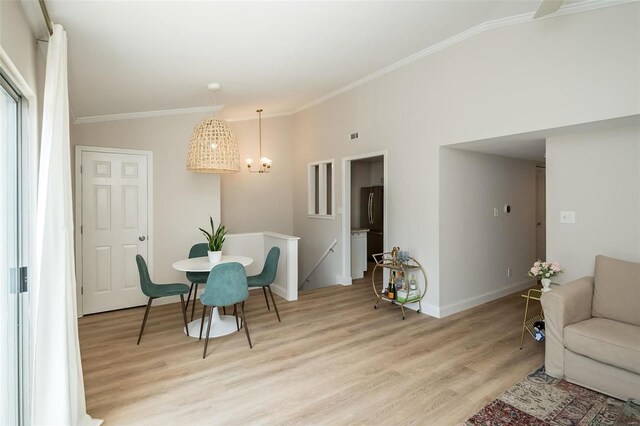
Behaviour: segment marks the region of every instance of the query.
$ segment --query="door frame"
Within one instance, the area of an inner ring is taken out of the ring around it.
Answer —
[[[23,230],[21,253],[23,265],[29,267],[29,275],[33,277],[34,261],[36,257],[34,238],[36,226],[37,214],[36,208],[37,202],[38,170],[40,146],[39,141],[39,125],[40,115],[38,111],[39,101],[35,91],[25,79],[4,49],[0,45],[0,71],[22,98],[21,107],[21,126],[18,130],[21,138],[20,154],[24,168],[21,173],[22,184],[20,197],[22,203],[21,210]],[[21,352],[18,368],[21,384],[18,397],[21,424],[30,424],[31,392],[31,387],[29,359],[32,355],[31,338],[30,330],[31,326],[31,290],[33,281],[30,277],[27,291],[19,294],[20,314],[20,326],[23,340],[19,343]]]
[[[547,242],[546,233],[547,226],[546,215],[546,165],[537,164],[535,167],[535,179],[536,183],[535,188],[535,220],[536,228],[535,226],[536,238],[536,258],[544,260],[546,259],[546,240]],[[539,238],[540,234],[538,223],[541,201],[544,202],[544,208],[542,212],[542,222],[544,226],[543,232],[545,245],[543,247]],[[540,186],[539,174],[543,174],[544,178],[544,185]],[[544,193],[542,201],[540,197],[540,193],[541,189]],[[541,249],[544,251],[544,256],[539,256]]]
[[[83,317],[83,296],[82,291],[83,285],[82,278],[83,252],[81,226],[83,198],[82,189],[82,175],[81,171],[82,155],[85,152],[93,152],[117,154],[142,155],[147,158],[147,224],[148,228],[147,233],[147,262],[149,271],[153,271],[153,170],[153,152],[144,150],[113,148],[79,145],[75,145],[75,213],[74,224],[75,246],[77,317]]]
[[[351,163],[354,161],[374,157],[383,156],[383,175],[384,181],[383,185],[384,189],[383,204],[383,225],[384,229],[383,240],[383,247],[388,247],[388,193],[387,189],[388,185],[388,154],[387,150],[381,150],[342,158],[342,218],[342,275],[338,282],[343,285],[352,285],[351,262]]]

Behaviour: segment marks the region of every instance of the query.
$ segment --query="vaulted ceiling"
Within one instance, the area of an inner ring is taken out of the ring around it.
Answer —
[[[69,68],[71,105],[77,118],[212,106],[213,98],[206,88],[207,83],[220,82],[223,88],[217,95],[218,104],[226,105],[223,115],[230,118],[255,116],[256,107],[264,108],[266,116],[289,113],[392,64],[485,22],[517,15],[534,14],[540,0],[392,1],[297,2],[131,1],[90,1],[46,0],[52,19],[65,27],[69,38]]]

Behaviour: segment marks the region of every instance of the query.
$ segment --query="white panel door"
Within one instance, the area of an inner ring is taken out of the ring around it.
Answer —
[[[147,261],[148,235],[148,196],[147,157],[142,155],[83,151],[81,164],[82,194],[82,259],[83,313],[87,314],[136,306],[146,304],[146,298],[140,290],[138,273],[135,258],[136,254],[141,254]]]

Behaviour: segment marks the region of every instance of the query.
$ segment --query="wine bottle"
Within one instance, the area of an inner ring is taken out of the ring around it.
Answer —
[[[395,271],[391,271],[393,272],[390,275],[390,277],[389,290],[387,295],[389,299],[395,299],[395,280],[396,282],[395,275]]]

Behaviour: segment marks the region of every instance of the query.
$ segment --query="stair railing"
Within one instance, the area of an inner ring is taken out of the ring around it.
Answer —
[[[329,253],[333,253],[334,252],[334,248],[338,241],[339,240],[335,239],[333,241],[320,258],[316,263],[303,282],[299,285],[298,289],[301,290],[304,285],[311,280],[310,279],[310,278],[312,274],[313,274],[323,261],[328,255]]]

